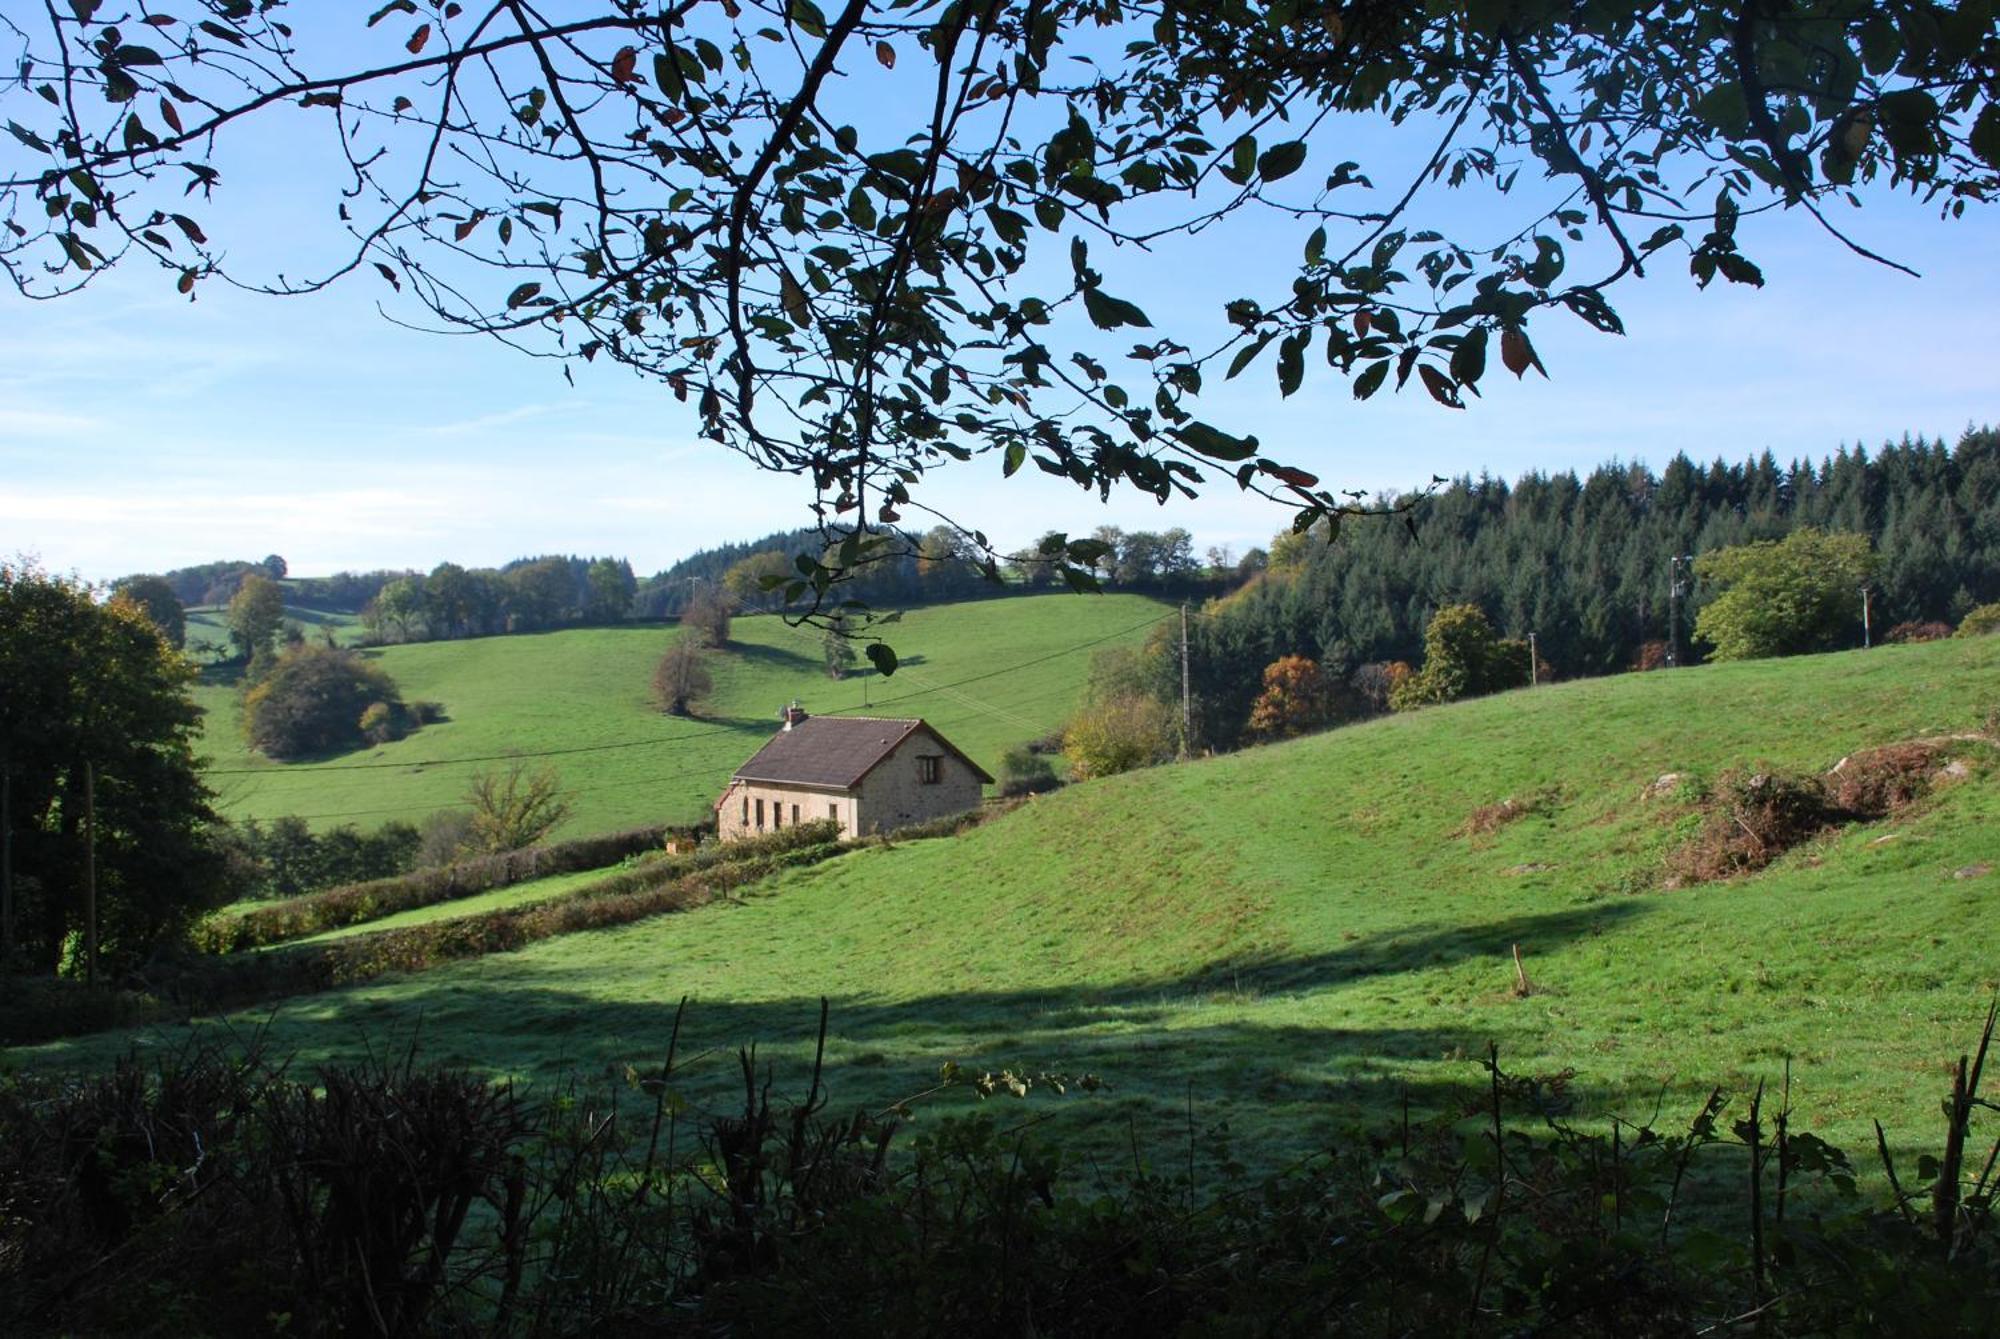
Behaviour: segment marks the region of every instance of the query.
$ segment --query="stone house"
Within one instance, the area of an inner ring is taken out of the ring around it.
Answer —
[[[973,809],[993,777],[921,719],[810,716],[795,705],[785,711],[783,728],[738,770],[715,804],[720,839],[727,841],[817,820],[834,819],[845,837],[884,831]]]

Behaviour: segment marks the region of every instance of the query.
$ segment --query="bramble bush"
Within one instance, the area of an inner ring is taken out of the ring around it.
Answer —
[[[715,1108],[691,1100],[680,1043],[684,1001],[656,1065],[628,1069],[624,1088],[593,1092],[573,1078],[541,1094],[402,1057],[296,1075],[282,1061],[204,1043],[92,1077],[0,1082],[0,1321],[12,1333],[262,1332],[432,1334],[557,1335],[611,1333],[1047,1336],[1146,1334],[1558,1334],[1620,1339],[1699,1333],[1836,1336],[1984,1334],[2000,1309],[2000,1258],[1990,1165],[1972,1139],[1996,1013],[1949,1073],[1941,1144],[1913,1160],[1877,1143],[1887,1190],[1864,1193],[1854,1158],[1797,1125],[1787,1092],[1709,1093],[1685,1123],[1650,1118],[1589,1133],[1559,1115],[1572,1076],[1511,1074],[1494,1053],[1436,1113],[1353,1134],[1273,1174],[1248,1171],[1228,1145],[1228,1100],[1181,1145],[1132,1149],[1129,1165],[1073,1155],[1049,1118],[1020,1120],[1001,1104],[1089,1099],[1098,1075],[970,1073],[947,1061],[926,1091],[885,1107],[837,1113],[821,1067],[829,1019],[822,1003],[819,1052],[790,1102],[750,1048],[739,1052],[740,1095]],[[960,1104],[914,1126],[922,1108]]]

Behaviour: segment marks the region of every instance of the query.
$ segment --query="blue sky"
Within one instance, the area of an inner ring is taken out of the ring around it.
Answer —
[[[486,564],[546,551],[620,554],[648,573],[699,547],[806,523],[809,489],[695,439],[691,409],[616,367],[578,367],[572,388],[557,367],[492,342],[399,330],[376,310],[393,296],[370,274],[316,296],[273,300],[206,284],[193,305],[173,294],[171,276],[132,268],[64,301],[37,303],[0,293],[0,555],[24,553],[95,579],[219,558],[282,553],[300,575],[352,568]],[[1334,488],[1397,489],[1443,474],[1584,468],[1612,457],[1658,464],[1680,449],[1700,457],[1822,456],[1843,442],[1957,434],[1972,422],[2000,421],[2000,235],[1990,212],[1943,224],[1932,208],[1881,195],[1840,221],[1867,244],[1923,271],[1916,280],[1853,256],[1799,215],[1745,219],[1743,241],[1770,279],[1766,289],[1693,288],[1682,255],[1663,255],[1655,276],[1612,293],[1630,333],[1608,338],[1567,317],[1543,317],[1533,334],[1554,379],[1488,376],[1486,397],[1461,414],[1437,407],[1417,389],[1358,405],[1340,380],[1324,378],[1282,401],[1267,364],[1204,397],[1204,418],[1259,435],[1269,453],[1314,470]],[[1160,507],[1141,497],[1109,503],[1027,471],[1002,485],[996,458],[940,473],[928,500],[1009,545],[1054,528],[1187,526],[1200,546],[1261,544],[1287,517],[1218,478],[1201,500]],[[1212,321],[1223,298],[1264,289],[1299,250],[1294,228],[1262,219],[1149,256],[1092,254],[1112,291],[1140,302],[1164,333]],[[239,257],[324,230],[326,184],[312,163],[275,138],[250,144],[213,234],[242,236]],[[1445,217],[1478,239],[1487,202],[1472,196],[1445,205]],[[1401,149],[1381,127],[1363,127],[1360,139]]]

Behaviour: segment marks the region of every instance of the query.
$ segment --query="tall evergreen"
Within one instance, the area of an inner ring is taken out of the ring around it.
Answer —
[[[1490,477],[1464,477],[1412,505],[1409,523],[1350,523],[1333,542],[1274,548],[1273,570],[1211,606],[1192,637],[1194,689],[1203,704],[1207,744],[1233,744],[1264,665],[1286,654],[1306,655],[1337,675],[1374,661],[1420,661],[1425,624],[1434,610],[1455,603],[1478,604],[1504,637],[1536,635],[1540,655],[1565,676],[1609,674],[1633,667],[1646,644],[1669,638],[1671,559],[1756,540],[1781,538],[1803,525],[1866,534],[1880,561],[1872,602],[1876,632],[1906,621],[1955,621],[1974,605],[2000,599],[2000,429],[1968,429],[1955,445],[1907,439],[1874,452],[1844,447],[1825,460],[1780,463],[1767,451],[1751,461],[1699,463],[1679,453],[1656,475],[1640,464],[1612,461],[1586,475],[1530,473],[1511,486]],[[1711,594],[1696,586],[1679,604],[1680,645],[1687,651],[1696,612]]]

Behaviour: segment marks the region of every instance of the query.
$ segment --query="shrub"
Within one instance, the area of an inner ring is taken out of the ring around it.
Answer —
[[[1820,777],[1766,770],[1724,772],[1710,789],[1698,834],[1669,857],[1670,875],[1678,882],[1705,882],[1760,870],[1793,847],[1815,837],[1841,821],[1843,814]]]
[[[266,824],[253,819],[229,830],[234,848],[248,865],[245,895],[288,897],[335,886],[391,877],[413,867],[420,841],[418,830],[409,824],[391,821],[366,834],[347,823],[316,835],[304,818],[285,815]]]
[[[470,851],[472,819],[470,813],[463,809],[436,810],[426,818],[420,827],[416,863],[419,868],[428,869],[450,865],[468,857]]]
[[[385,738],[396,738],[417,724],[387,673],[349,649],[300,644],[281,655],[262,679],[250,686],[243,699],[244,730],[250,745],[272,757],[281,759],[354,748],[370,741],[363,717],[369,717]]]
[[[1482,611],[1474,604],[1460,604],[1441,607],[1426,626],[1423,670],[1395,685],[1389,696],[1390,708],[1398,711],[1479,696],[1530,684],[1530,660],[1525,642],[1498,639]]]
[[[1263,689],[1253,704],[1247,722],[1247,732],[1255,738],[1270,740],[1292,737],[1328,724],[1336,714],[1333,688],[1315,660],[1301,656],[1285,656],[1265,667],[1262,677]]]
[[[1186,1174],[1161,1173],[1135,1144],[1130,1169],[1063,1146],[1061,1124],[992,1106],[1097,1090],[1095,1076],[959,1070],[886,1109],[834,1110],[819,1064],[797,1076],[794,1102],[745,1048],[732,1098],[711,1107],[687,1099],[689,1061],[668,1041],[664,1063],[627,1070],[627,1090],[590,1090],[574,1075],[541,1104],[405,1049],[400,1059],[296,1073],[286,1060],[195,1041],[146,1064],[131,1056],[105,1074],[0,1084],[0,1331],[25,1334],[219,1333],[881,1335],[1373,1334],[1564,1335],[1603,1339],[1692,1334],[1750,1317],[1757,1335],[1980,1334],[2000,1309],[2000,1234],[1979,1153],[1988,1140],[1981,1064],[1957,1061],[1936,1149],[1896,1162],[1881,1136],[1887,1186],[1864,1188],[1849,1154],[1802,1128],[1788,1102],[1715,1090],[1693,1111],[1595,1132],[1552,1118],[1575,1075],[1509,1073],[1493,1052],[1427,1116],[1422,1108],[1274,1173],[1251,1172],[1231,1155],[1224,1124],[1188,1138]],[[914,1109],[975,1100],[971,1115],[945,1110],[905,1137]]]
[[[1003,757],[999,776],[1000,794],[1009,797],[1046,792],[1058,788],[1061,783],[1047,757],[1035,750],[1031,744],[1023,744],[1008,750]]]
[[[1976,607],[1968,612],[1960,622],[1955,635],[1965,637],[1988,635],[2000,632],[2000,601]]]
[[[1906,621],[1892,626],[1882,638],[1885,643],[1900,644],[1930,642],[1948,638],[1953,635],[1950,625],[1935,621]]]
[[[1667,667],[1667,643],[1662,640],[1650,640],[1641,643],[1637,649],[1631,668],[1635,671],[1643,672],[1661,669]]]
[[[1107,776],[1164,762],[1173,756],[1175,723],[1169,707],[1153,698],[1138,694],[1125,694],[1092,704],[1074,716],[1065,729],[1063,749],[1073,776],[1083,779]]]

